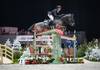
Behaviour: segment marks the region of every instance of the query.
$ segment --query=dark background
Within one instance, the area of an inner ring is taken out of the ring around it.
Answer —
[[[1,0],[0,5],[1,5],[0,8],[1,6],[0,15],[0,26],[16,26],[20,28],[23,28],[28,29],[28,27],[29,27],[34,23],[42,21],[47,18],[47,11],[54,9],[58,4],[62,5],[65,13],[72,13],[74,14],[75,22],[76,24],[75,29],[78,30],[86,31],[86,35],[88,39],[88,40],[92,40],[94,38],[99,38],[100,36],[100,18],[99,3],[100,5],[99,0]]]

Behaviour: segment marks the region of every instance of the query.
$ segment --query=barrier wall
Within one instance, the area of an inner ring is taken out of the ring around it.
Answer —
[[[6,46],[7,45],[1,45],[0,43],[0,62],[2,65],[3,61],[3,57],[7,57],[6,58],[11,60],[12,62],[13,60],[13,49]]]

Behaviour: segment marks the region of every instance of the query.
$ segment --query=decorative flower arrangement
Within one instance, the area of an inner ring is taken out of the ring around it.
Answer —
[[[85,58],[91,61],[100,61],[100,49],[98,48],[92,48],[86,51],[86,55]]]
[[[93,43],[93,41],[88,44],[87,47],[88,47],[86,52],[85,53],[85,58],[91,61],[100,61],[100,47],[98,43],[98,42],[97,38]]]

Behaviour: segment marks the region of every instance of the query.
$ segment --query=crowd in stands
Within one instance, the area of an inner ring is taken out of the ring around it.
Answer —
[[[20,35],[31,35],[32,33],[32,32],[22,29],[20,30],[19,30],[17,34]]]
[[[29,31],[24,29],[16,30],[17,31],[5,29],[0,29],[0,35],[29,35],[33,34]],[[8,30],[8,31],[7,32],[7,30]]]

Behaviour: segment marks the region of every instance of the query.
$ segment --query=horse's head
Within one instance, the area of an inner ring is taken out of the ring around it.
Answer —
[[[36,23],[34,26],[34,29],[36,33],[42,32],[44,27],[44,24],[42,22],[38,22],[40,23]]]
[[[28,29],[29,31],[38,33],[43,31],[45,29],[49,29],[49,22],[51,21],[48,20],[44,20],[46,21],[36,23],[29,27]]]
[[[39,33],[44,31],[48,29],[49,29],[48,22],[49,24],[48,20],[44,20],[46,21],[36,23],[34,26],[34,29],[36,33]]]

